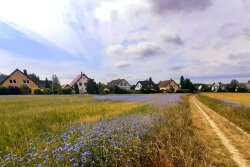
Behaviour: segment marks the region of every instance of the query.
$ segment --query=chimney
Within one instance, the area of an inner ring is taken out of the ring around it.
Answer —
[[[81,72],[81,77],[83,74],[81,70]]]
[[[24,68],[23,73],[27,76],[28,75],[27,72],[26,68],[25,70]]]

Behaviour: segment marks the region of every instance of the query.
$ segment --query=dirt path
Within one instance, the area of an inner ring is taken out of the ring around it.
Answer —
[[[214,132],[221,141],[224,146],[231,155],[236,164],[241,167],[245,167],[249,166],[249,162],[247,162],[247,159],[250,158],[249,148],[250,142],[249,134],[243,130],[239,127],[230,122],[226,119],[215,112],[199,101],[193,96],[190,100],[190,103],[193,103],[200,115],[201,115],[205,118],[213,132]]]

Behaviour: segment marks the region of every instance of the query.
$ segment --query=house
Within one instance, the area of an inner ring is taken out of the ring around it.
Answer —
[[[18,69],[17,69],[14,71],[9,75],[4,77],[3,74],[0,81],[0,85],[4,87],[15,86],[19,87],[23,85],[27,85],[29,88],[34,89],[38,88],[38,84],[31,79],[27,74],[26,76],[27,72],[26,74]]]
[[[65,85],[60,86],[63,88],[71,88],[69,84],[65,84]]]
[[[135,90],[138,91],[142,91],[153,92],[157,92],[158,90],[158,89],[157,85],[153,82],[151,78],[148,80],[142,81],[138,81],[136,85],[135,86]]]
[[[171,79],[172,80],[160,81],[159,85],[159,89],[164,92],[168,92],[172,86],[173,89],[175,93],[176,92],[179,90],[179,86],[175,81]]]
[[[130,90],[131,86],[125,79],[118,79],[116,80],[112,80],[112,81],[107,83],[108,86],[111,87],[117,86],[118,87],[122,89],[129,90]]]
[[[89,78],[85,75],[85,74],[81,72],[81,74],[77,76],[76,77],[69,85],[73,90],[76,84],[77,85],[79,89],[79,93],[81,94],[86,93],[86,89],[85,82],[86,84]]]
[[[47,86],[51,88],[52,86],[52,81],[48,80],[49,81],[44,80],[40,80],[38,83],[39,88],[43,89],[46,88],[46,82],[49,82],[47,83],[48,85]]]
[[[214,92],[225,91],[225,89],[227,85],[228,84],[224,84],[220,82],[218,83],[214,83],[211,87],[211,91]]]
[[[237,88],[235,89],[239,90],[237,89],[242,88],[248,91],[250,91],[250,83],[249,82],[247,83],[239,83],[237,84]]]

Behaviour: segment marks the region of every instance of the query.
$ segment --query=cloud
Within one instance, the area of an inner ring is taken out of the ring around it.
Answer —
[[[115,64],[115,67],[120,68],[124,68],[130,66],[130,63],[125,61],[121,62],[119,62]]]
[[[111,56],[128,56],[140,58],[147,57],[156,56],[160,54],[161,52],[161,48],[154,43],[150,42],[140,42],[140,43],[133,45],[128,45],[127,47],[120,45],[116,45],[112,46],[107,49],[107,54]]]
[[[179,35],[174,35],[176,36],[165,36],[164,39],[165,42],[170,43],[181,46],[185,45],[184,44],[184,43]]]
[[[229,54],[228,57],[229,59],[234,60],[250,60],[250,53],[239,53],[237,54]]]
[[[157,14],[174,13],[196,11],[200,11],[205,9],[211,5],[212,4],[211,0],[149,0],[152,5],[153,11],[157,13]]]

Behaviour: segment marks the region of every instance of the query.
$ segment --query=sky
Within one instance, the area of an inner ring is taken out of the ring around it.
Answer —
[[[156,82],[163,80],[173,79],[179,81],[181,74],[197,83],[229,82],[234,78],[242,82],[247,82],[250,78],[250,0],[119,0],[24,0],[20,1],[14,0],[0,0],[0,73],[9,74],[17,68],[21,70],[27,69],[28,73],[36,73],[42,80],[46,77],[50,78],[54,73],[58,76],[62,84],[70,83],[81,71],[96,81],[105,83],[113,79],[124,78],[134,84],[139,80],[144,80],[150,77]]]

